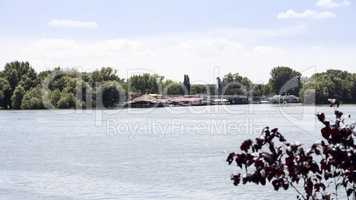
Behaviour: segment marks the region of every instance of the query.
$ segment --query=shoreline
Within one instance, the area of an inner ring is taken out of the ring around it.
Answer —
[[[279,104],[273,104],[269,103],[271,104],[236,104],[216,105],[202,105],[182,106],[163,106],[143,107],[125,107],[105,108],[100,108],[80,109],[71,108],[67,109],[57,109],[59,108],[53,109],[45,109],[47,108],[41,109],[0,109],[0,112],[15,111],[55,111],[76,110],[81,111],[106,110],[108,111],[113,110],[120,110],[139,109],[143,109],[172,108],[194,107],[201,107],[222,106],[254,106],[269,105],[275,107],[275,106],[288,107],[298,106],[309,107],[315,106],[320,107],[329,107],[329,104],[307,104],[299,103]],[[351,106],[356,105],[356,103],[352,103],[348,104],[342,104],[342,106]]]

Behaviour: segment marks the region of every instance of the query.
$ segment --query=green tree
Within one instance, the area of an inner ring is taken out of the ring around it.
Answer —
[[[353,100],[356,101],[356,74],[352,74],[352,84],[351,95]]]
[[[79,86],[82,85],[82,80],[78,78],[74,78],[66,76],[64,78],[64,87],[62,91],[66,93],[76,94],[78,89],[79,89]]]
[[[11,91],[9,90],[11,90],[9,82],[5,79],[4,78],[0,78],[0,107],[3,108],[7,109],[10,105]]]
[[[218,90],[216,84],[208,84],[206,85],[207,89],[207,94],[212,95],[218,95]],[[221,92],[220,94],[222,94],[222,89]]]
[[[171,80],[166,80],[163,86],[163,94],[166,95],[183,95],[184,93],[183,85],[179,83],[175,82]]]
[[[67,93],[63,92],[65,93],[61,93],[61,96],[57,104],[57,107],[61,109],[65,109],[76,108],[76,100],[73,94]]]
[[[47,76],[49,82],[48,83],[48,88],[53,91],[57,89],[61,91],[65,88],[66,84],[66,74],[58,69],[56,69]]]
[[[31,88],[35,87],[38,83],[37,76],[35,70],[32,68],[28,62],[22,62],[16,61],[14,62],[8,63],[6,64],[3,72],[4,76],[8,81],[10,85],[11,91],[12,92],[14,91],[18,84],[20,84],[25,88],[23,89],[28,90]]]
[[[36,87],[26,92],[22,100],[21,107],[21,109],[43,109],[44,107],[42,100],[42,96],[40,88]]]
[[[51,103],[53,107],[58,108],[58,103],[61,98],[61,94],[62,95],[59,89],[57,89],[55,90],[50,92],[49,96],[50,100],[50,104]]]
[[[288,67],[277,67],[272,69],[271,73],[271,77],[269,81],[270,86],[271,84],[272,91],[276,94],[289,94],[298,96],[301,86],[301,73],[298,72]]]
[[[191,85],[191,94],[207,94],[207,86],[202,84],[195,84]]]
[[[224,76],[222,84],[223,84],[223,95],[249,95],[250,90],[252,89],[252,85],[253,85],[252,81],[247,78],[242,76],[237,73],[233,74],[232,73],[228,73],[228,74]]]
[[[112,82],[107,82],[104,84],[102,86],[97,92],[97,98],[100,97],[102,97],[98,99],[103,107],[108,108],[112,108],[116,107],[119,103],[123,101],[125,99],[120,99],[123,98],[123,91],[121,91],[121,90],[115,82],[111,81]],[[98,103],[97,106],[99,106]]]
[[[133,76],[129,78],[128,83],[130,92],[136,92],[142,94],[159,93],[160,91],[160,87],[162,87],[162,85],[164,78],[163,76],[160,76],[156,74],[151,74],[145,73],[141,75],[133,75]]]
[[[21,107],[22,100],[25,94],[25,89],[20,85],[18,86],[17,86],[11,98],[11,104],[13,109],[20,109]]]
[[[314,98],[307,95],[314,95],[315,97],[312,102],[314,101],[318,104],[328,104],[328,99],[332,98],[337,99],[345,103],[356,103],[356,100],[353,95],[356,90],[355,85],[355,79],[354,75],[346,71],[336,70],[328,70],[322,73],[317,73],[311,76],[309,80],[307,80],[301,92],[301,95],[309,99]],[[308,93],[308,91],[313,91],[313,93]]]
[[[184,75],[184,79],[183,84],[186,90],[188,95],[190,95],[191,90],[191,86],[190,79],[188,75]]]
[[[253,92],[253,96],[260,96],[258,97],[265,96],[269,96],[271,93],[270,85],[268,84],[254,84]]]
[[[52,72],[51,70],[45,70],[47,71],[43,71],[39,73],[37,77],[39,81],[39,82],[43,82],[46,78],[50,76]]]
[[[113,81],[122,82],[122,81],[117,74],[117,71],[113,69],[110,67],[104,67],[99,70],[95,70],[95,71],[91,73],[89,80],[91,86],[94,87],[95,87],[95,83],[96,84],[109,81]],[[88,74],[84,74],[84,78],[86,79],[88,78]]]
[[[264,94],[264,85],[262,84],[256,84],[254,87],[253,92],[253,96],[263,96]]]
[[[74,94],[76,98],[82,106],[82,108],[88,108],[92,107],[93,101],[93,91],[89,84],[88,83],[81,80],[78,80],[76,84],[76,86]]]
[[[222,95],[223,89],[223,85],[222,81],[220,77],[218,77],[216,78],[217,82],[217,95],[220,95],[218,96]]]

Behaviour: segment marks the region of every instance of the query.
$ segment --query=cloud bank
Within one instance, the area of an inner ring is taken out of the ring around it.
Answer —
[[[300,12],[298,12],[292,9],[289,9],[289,10],[282,12],[280,12],[277,16],[278,19],[324,19],[335,18],[336,16],[336,14],[332,12],[328,11],[323,11],[307,10]]]
[[[217,76],[230,72],[237,73],[250,77],[254,82],[267,82],[272,67],[284,65],[293,67],[302,71],[311,66],[333,67],[342,66],[355,66],[354,54],[356,53],[355,49],[315,47],[311,46],[296,47],[292,45],[285,46],[276,44],[274,40],[289,40],[304,35],[307,31],[305,26],[293,26],[277,29],[249,29],[245,28],[233,29],[224,29],[207,32],[197,32],[181,34],[155,35],[138,38],[121,38],[90,40],[91,41],[56,38],[47,38],[31,39],[24,41],[12,41],[8,40],[0,41],[1,48],[0,69],[7,62],[15,60],[27,60],[38,70],[52,69],[58,66],[69,68],[75,68],[81,71],[89,71],[100,67],[109,66],[119,70],[119,75],[124,78],[136,71],[145,71],[164,75],[168,78],[176,80],[182,80],[183,74],[190,74],[191,80],[201,83],[214,83]]]

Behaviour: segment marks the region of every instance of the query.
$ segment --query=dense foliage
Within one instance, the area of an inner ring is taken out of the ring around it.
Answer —
[[[118,95],[125,92],[118,87],[112,87],[112,82],[119,83],[124,82],[117,76],[117,72],[111,68],[103,68],[89,73],[85,72],[79,72],[75,70],[63,70],[58,68],[48,71],[44,71],[37,74],[28,62],[15,62],[6,64],[4,70],[0,72],[0,107],[4,109],[33,109],[56,108],[64,109],[75,108],[92,108],[97,106],[96,98],[102,95],[99,99],[103,101],[98,105],[105,107],[114,107],[119,101]]]
[[[229,95],[248,95],[251,90],[253,86],[253,84],[251,80],[246,77],[244,77],[240,75],[237,73],[235,74],[229,73],[223,77],[222,84],[223,89],[222,90],[222,94]]]
[[[288,67],[277,67],[271,70],[271,78],[269,82],[270,85],[272,89],[275,94],[284,94],[299,95],[299,91],[301,87],[301,73],[294,70]]]
[[[17,62],[8,63],[0,73],[0,108],[5,109],[42,109],[46,108],[51,109],[96,108],[96,107],[113,108],[121,105],[127,100],[129,93],[140,94],[154,94],[159,93],[169,95],[206,94],[210,92],[212,95],[215,90],[215,85],[190,85],[190,81],[188,75],[184,76],[185,83],[176,82],[166,79],[162,76],[147,73],[134,75],[126,80],[122,79],[118,76],[117,71],[109,67],[102,68],[91,72],[79,72],[75,70],[63,70],[59,67],[52,70],[42,71],[38,75],[28,62]]]
[[[222,77],[217,77],[215,84],[192,84],[188,75],[184,75],[182,82],[173,81],[159,75],[146,73],[134,75],[130,77],[126,80],[119,77],[117,71],[110,67],[106,67],[90,72],[79,72],[75,70],[65,70],[58,68],[37,73],[28,62],[16,62],[7,63],[4,68],[0,73],[0,108],[5,109],[40,109],[47,108],[51,109],[58,108],[91,108],[100,107],[113,108],[123,103],[133,94],[137,95],[144,94],[181,95],[194,95],[198,94],[215,95],[241,95],[258,99],[262,97],[268,97],[278,94],[289,94],[300,95],[305,102],[327,103],[328,98],[336,98],[345,103],[356,103],[356,74],[352,74],[344,71],[336,70],[330,70],[326,72],[316,74],[309,78],[304,78],[303,85],[300,73],[288,67],[276,67],[271,72],[271,78],[267,84],[255,84],[248,78],[236,73],[235,74],[229,73]]]
[[[335,110],[336,119],[334,122],[328,121],[323,113],[317,115],[318,119],[325,126],[321,130],[321,135],[323,139],[321,142],[315,143],[308,149],[299,144],[295,144],[288,142],[284,136],[276,129],[265,128],[259,137],[253,140],[250,139],[243,142],[240,147],[241,153],[231,153],[226,160],[230,164],[235,163],[241,171],[233,175],[231,179],[235,185],[251,183],[264,186],[268,183],[272,184],[275,190],[285,189],[286,190],[293,188],[297,193],[297,199],[312,200],[323,199],[321,200],[337,199],[341,192],[346,199],[356,199],[356,155],[355,132],[354,133],[355,124],[348,124],[347,120],[350,116],[344,118],[342,112]]]
[[[307,102],[307,99],[315,99],[317,104],[324,104],[328,103],[329,98],[339,99],[342,103],[356,103],[356,75],[345,71],[337,70],[329,70],[322,73],[317,73],[311,76],[311,78],[307,80],[303,88],[301,95],[306,99],[305,101]],[[316,96],[310,98],[309,95]]]

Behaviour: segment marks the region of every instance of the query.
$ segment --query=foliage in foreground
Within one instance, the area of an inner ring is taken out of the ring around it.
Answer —
[[[335,113],[336,120],[334,122],[328,121],[323,113],[317,115],[318,119],[325,126],[321,130],[321,134],[322,138],[321,142],[315,143],[308,149],[301,145],[288,142],[278,129],[271,129],[267,127],[262,131],[261,136],[252,140],[250,139],[243,142],[240,147],[242,153],[233,153],[229,154],[227,161],[230,165],[235,163],[239,169],[238,173],[232,175],[231,179],[234,185],[252,183],[263,186],[268,183],[272,184],[276,191],[282,189],[287,190],[293,188],[297,193],[297,198],[307,200],[319,200],[338,199],[338,195],[345,193],[346,199],[356,199],[356,156],[354,124],[349,124],[345,121],[351,116],[344,118],[342,112],[336,110]]]

